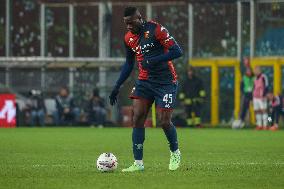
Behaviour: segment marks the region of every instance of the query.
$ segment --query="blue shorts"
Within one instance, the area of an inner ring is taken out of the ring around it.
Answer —
[[[155,101],[155,103],[158,108],[165,109],[172,109],[175,107],[177,92],[178,83],[164,84],[152,83],[148,81],[141,80],[137,80],[135,86],[132,90],[130,97],[130,98],[135,99],[144,99],[152,103]]]

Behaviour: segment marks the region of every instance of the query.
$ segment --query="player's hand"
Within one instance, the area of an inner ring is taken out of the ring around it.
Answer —
[[[119,92],[119,89],[115,87],[112,91],[109,97],[110,104],[112,105],[112,106],[116,104],[117,100],[117,96]]]

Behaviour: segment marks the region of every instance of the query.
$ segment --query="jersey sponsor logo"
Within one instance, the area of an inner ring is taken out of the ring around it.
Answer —
[[[143,54],[149,52],[151,48],[155,46],[153,42],[152,43],[148,43],[144,45],[143,46],[139,45],[134,48],[132,48],[133,52],[135,52],[138,56],[141,52]]]

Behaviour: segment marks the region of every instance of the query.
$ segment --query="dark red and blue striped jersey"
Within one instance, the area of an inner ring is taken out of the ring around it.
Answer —
[[[172,83],[177,81],[177,75],[172,61],[160,62],[156,64],[149,70],[144,70],[141,64],[144,58],[149,58],[158,56],[167,52],[172,46],[177,45],[175,40],[169,33],[166,28],[158,23],[151,21],[144,23],[142,28],[139,34],[134,34],[129,31],[125,34],[125,38],[124,38],[127,52],[134,52],[138,66],[139,71],[138,80],[147,80],[151,82],[159,83],[163,84]]]

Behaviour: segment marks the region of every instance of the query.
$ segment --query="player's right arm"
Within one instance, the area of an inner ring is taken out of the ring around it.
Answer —
[[[117,94],[118,96],[120,86],[124,83],[127,78],[128,78],[132,71],[134,66],[135,56],[134,52],[127,46],[126,47],[126,60],[123,66],[122,66],[120,75],[109,97],[110,103],[112,105],[114,105],[116,103],[117,99]]]
[[[165,52],[159,55],[150,57],[144,57],[144,59],[142,63],[143,68],[146,69],[156,64],[163,62],[167,62],[177,58],[181,57],[183,53],[180,47],[173,37],[171,36],[166,28],[161,25],[157,23],[156,24],[155,33],[155,37],[158,42],[163,46]]]

